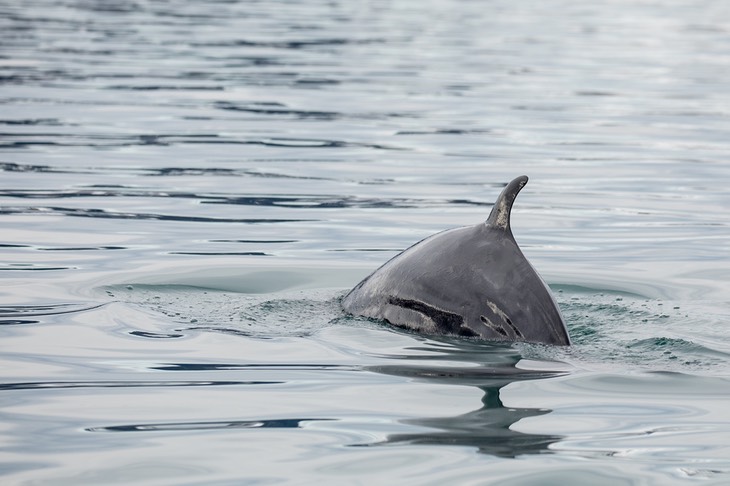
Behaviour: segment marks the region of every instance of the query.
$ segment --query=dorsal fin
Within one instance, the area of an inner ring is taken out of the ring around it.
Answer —
[[[523,175],[512,180],[503,190],[498,197],[486,222],[487,225],[496,229],[501,229],[511,234],[510,219],[510,214],[512,207],[517,195],[526,184],[529,178]]]

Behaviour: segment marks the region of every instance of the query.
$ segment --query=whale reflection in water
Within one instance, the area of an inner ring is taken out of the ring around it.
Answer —
[[[388,365],[370,368],[371,371],[423,380],[433,383],[474,386],[482,391],[481,407],[465,414],[448,417],[427,417],[401,420],[403,424],[427,427],[432,431],[390,434],[385,441],[366,445],[375,446],[395,444],[434,445],[443,446],[448,445],[474,447],[481,453],[507,458],[512,458],[522,455],[543,453],[549,450],[549,445],[561,441],[563,436],[524,433],[511,429],[512,425],[524,418],[550,414],[552,410],[541,408],[524,408],[506,407],[500,397],[500,390],[512,382],[544,379],[567,374],[559,371],[538,371],[518,369],[515,365],[522,358],[517,354],[511,354],[508,347],[494,345],[495,351],[507,351],[507,356],[500,353],[504,361],[495,365],[455,367],[411,366]]]

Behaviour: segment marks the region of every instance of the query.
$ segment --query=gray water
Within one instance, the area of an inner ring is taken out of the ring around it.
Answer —
[[[730,161],[730,5],[723,0],[575,2],[449,1],[185,1],[0,0],[0,481],[5,484],[721,484],[730,483]],[[504,184],[521,173],[531,176],[513,211],[512,228],[521,247],[555,292],[575,345],[568,348],[420,336],[342,313],[338,301],[349,288],[397,252],[439,230],[483,221]]]

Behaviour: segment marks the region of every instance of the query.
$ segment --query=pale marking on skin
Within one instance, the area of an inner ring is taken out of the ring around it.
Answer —
[[[495,303],[491,301],[487,301],[487,305],[494,314],[501,318],[503,322],[509,326],[513,332],[516,338],[524,338],[524,336],[519,330],[512,322],[505,312],[500,309]]]
[[[505,200],[501,200],[497,203],[499,204],[498,209],[497,218],[495,224],[498,228],[506,229],[509,221],[509,212]]]
[[[508,318],[506,314],[493,302],[491,301],[487,301],[487,305],[493,313],[499,316],[503,321],[507,322]]]
[[[488,328],[503,336],[507,337],[507,334],[502,327],[497,326],[492,322],[486,316],[482,315],[480,315],[480,319],[483,324]]]

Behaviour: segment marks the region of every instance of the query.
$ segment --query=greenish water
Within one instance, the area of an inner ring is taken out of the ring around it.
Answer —
[[[730,11],[721,1],[607,2],[598,6],[569,1],[526,5],[509,2],[168,2],[0,1],[0,479],[3,484],[655,484],[726,484],[730,477],[730,361],[729,110]],[[575,345],[566,348],[421,336],[342,313],[338,301],[350,287],[397,252],[439,230],[483,221],[504,184],[523,172],[531,177],[514,207],[512,227],[519,245],[554,290]]]

